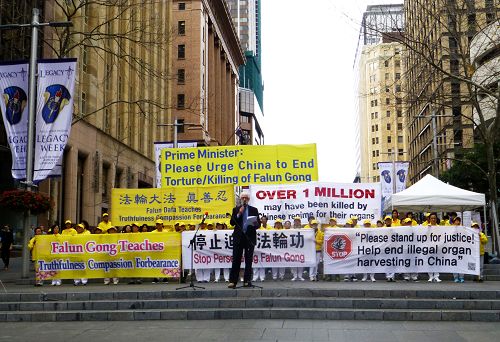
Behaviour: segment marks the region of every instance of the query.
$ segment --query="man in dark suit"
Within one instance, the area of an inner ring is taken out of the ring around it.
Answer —
[[[233,237],[233,255],[232,266],[230,274],[230,281],[229,288],[235,288],[238,281],[241,263],[241,259],[244,251],[245,257],[244,286],[247,287],[251,287],[253,254],[256,242],[256,231],[260,226],[260,222],[258,209],[252,206],[248,205],[250,199],[248,193],[244,192],[240,195],[241,202],[242,204],[233,208],[230,224],[234,226]]]

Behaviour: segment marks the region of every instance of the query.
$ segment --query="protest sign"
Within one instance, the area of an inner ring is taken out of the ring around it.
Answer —
[[[187,223],[199,223],[203,218],[205,212],[208,212],[207,220],[220,219],[226,219],[226,215],[230,212],[234,206],[234,186],[224,185],[226,186],[206,187],[197,187],[137,189],[112,189],[112,199],[111,222],[119,226],[135,222],[141,224],[154,225],[157,219],[162,219],[165,224],[173,224],[180,221]]]
[[[338,223],[343,223],[353,215],[357,216],[359,220],[367,219],[374,220],[378,218],[381,212],[380,183],[335,183],[311,182],[305,183],[282,185],[251,185],[249,189],[251,196],[251,204],[258,208],[260,213],[267,216],[271,224],[277,219],[286,220],[292,220],[296,216],[300,216],[302,223],[307,223],[308,216],[313,216],[323,223],[328,223],[329,217],[335,217]]]
[[[324,274],[380,273],[406,273],[439,272],[471,274],[479,275],[479,235],[473,229],[460,226],[439,226],[435,227],[419,226],[411,227],[379,228],[340,228],[326,229],[324,239]]]
[[[312,266],[315,262],[315,249],[314,230],[310,229],[289,229],[287,230],[257,230],[257,240],[256,247],[254,251],[253,267],[293,267]],[[233,230],[219,230],[215,231],[203,230],[198,232],[195,241],[193,255],[193,269],[231,268],[233,243],[232,236]],[[189,269],[191,264],[191,252],[189,249],[190,240],[194,237],[194,231],[182,232],[182,243],[183,269]],[[244,257],[241,262],[244,264]]]
[[[34,249],[36,275],[37,279],[63,279],[86,278],[132,277],[180,277],[180,271],[181,247],[180,249],[181,237],[178,233],[131,233],[127,234],[100,234],[71,236],[65,235],[37,235]]]
[[[244,145],[189,148],[175,149],[171,148],[163,149],[161,161],[162,187],[227,185],[240,186],[252,184],[274,184],[316,181],[318,177],[315,143],[305,145]]]

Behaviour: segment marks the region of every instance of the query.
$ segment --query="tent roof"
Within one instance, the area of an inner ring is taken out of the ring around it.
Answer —
[[[455,211],[459,212],[474,209],[485,205],[485,195],[462,189],[445,183],[436,178],[431,175],[426,175],[425,177],[407,189],[395,194],[386,202],[385,209],[389,209],[392,207],[399,210],[408,211],[429,211],[444,212]]]

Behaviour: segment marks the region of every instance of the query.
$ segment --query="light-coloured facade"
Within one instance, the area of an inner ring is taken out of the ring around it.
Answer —
[[[407,144],[406,125],[403,114],[403,96],[401,82],[401,76],[403,72],[401,57],[402,45],[398,43],[382,43],[363,47],[360,63],[359,96],[360,145],[361,165],[360,177],[362,182],[376,182],[380,181],[378,162],[402,161],[406,159]]]
[[[410,182],[414,183],[430,172],[438,177],[440,172],[449,168],[455,159],[460,159],[466,150],[474,145],[471,97],[471,93],[466,83],[450,75],[471,79],[474,69],[470,65],[468,53],[471,42],[475,34],[498,18],[499,8],[499,0],[453,1],[441,0],[437,1],[431,0],[420,1],[409,0],[405,1],[406,29],[405,35],[409,44],[407,51],[406,68],[407,115],[409,122],[409,158],[411,162],[409,172]]]

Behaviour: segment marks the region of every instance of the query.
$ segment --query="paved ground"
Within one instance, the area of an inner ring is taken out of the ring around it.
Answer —
[[[48,341],[52,342],[65,341],[77,342],[82,341],[118,341],[122,342],[135,341],[176,341],[180,342],[227,341],[337,341],[341,342],[376,341],[390,342],[395,341],[407,342],[414,341],[428,341],[451,342],[468,341],[477,342],[498,340],[500,324],[496,323],[460,322],[396,322],[350,321],[282,320],[213,320],[209,321],[151,321],[119,322],[82,322],[32,323],[0,323],[0,341]]]

